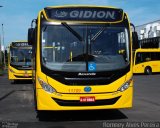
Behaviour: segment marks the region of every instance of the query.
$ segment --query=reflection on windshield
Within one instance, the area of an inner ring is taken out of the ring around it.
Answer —
[[[32,52],[31,48],[27,49],[23,49],[18,47],[16,48],[11,48],[10,51],[10,60],[13,65],[31,65],[31,56]]]
[[[94,71],[107,71],[112,70],[121,69],[125,67],[129,64],[129,48],[128,31],[126,28],[122,27],[107,27],[104,25],[94,25],[90,26],[86,25],[76,25],[72,26],[64,25],[55,25],[53,26],[44,26],[42,29],[42,59],[43,65],[52,70],[65,71],[80,71],[78,72],[88,71],[86,68],[86,62],[88,65],[92,64],[96,67]],[[76,37],[81,37],[82,39],[81,40]]]

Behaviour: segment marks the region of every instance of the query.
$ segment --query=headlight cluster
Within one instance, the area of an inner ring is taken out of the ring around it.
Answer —
[[[40,78],[38,78],[38,80],[43,89],[47,92],[52,93],[57,91],[51,86],[45,82]]]
[[[130,79],[119,88],[119,89],[117,90],[122,92],[128,89],[130,85],[130,83],[131,83],[133,79],[132,78]]]
[[[15,73],[10,67],[9,71],[10,69],[10,72]]]

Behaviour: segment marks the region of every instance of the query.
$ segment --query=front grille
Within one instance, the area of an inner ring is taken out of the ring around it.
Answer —
[[[32,78],[32,76],[27,76],[29,77],[23,76],[19,76],[15,75],[15,77],[20,78]]]
[[[32,70],[32,66],[30,65],[25,67],[22,65],[15,65],[11,64],[9,65],[18,70]]]
[[[126,73],[130,71],[130,66],[129,64],[126,68],[112,71],[105,71],[95,72],[95,75],[91,76],[90,75],[86,76],[84,74],[84,76],[79,75],[80,72],[76,72],[68,71],[69,72],[61,71],[54,71],[49,69],[42,65],[42,72],[46,74],[48,76],[61,83],[65,85],[70,85],[68,86],[73,85],[73,86],[76,85],[80,85],[78,86],[85,85],[91,85],[89,86],[96,85],[107,85],[115,81],[126,74]],[[90,72],[81,72],[83,75],[83,73],[86,74]]]
[[[81,102],[78,100],[64,100],[53,98],[52,98],[58,105],[63,106],[95,106],[108,105],[112,105],[116,103],[119,99],[121,96],[118,97],[110,99],[97,100],[94,102]]]

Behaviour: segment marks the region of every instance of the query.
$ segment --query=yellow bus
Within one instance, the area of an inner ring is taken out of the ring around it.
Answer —
[[[160,72],[160,48],[140,48],[135,51],[134,60],[133,73],[143,73],[149,75],[151,75],[153,73]]]
[[[46,110],[86,110],[105,109],[128,108],[132,107],[133,84],[132,59],[132,37],[135,32],[131,33],[131,26],[127,14],[121,9],[112,7],[90,6],[80,6],[57,6],[47,7],[40,11],[38,15],[38,18],[32,21],[32,26],[28,31],[28,41],[33,47],[33,58],[34,62],[33,67],[34,71],[34,86],[36,109],[38,114]]]
[[[8,65],[8,76],[9,80],[11,80],[15,82],[18,80],[21,80],[32,79],[32,69],[31,62],[32,48],[28,43],[27,41],[14,41],[16,42],[12,42],[9,47]]]

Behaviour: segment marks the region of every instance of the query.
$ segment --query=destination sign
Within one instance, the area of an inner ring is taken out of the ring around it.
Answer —
[[[45,11],[48,17],[48,18],[57,20],[66,21],[70,20],[73,21],[89,21],[106,22],[112,22],[121,21],[123,18],[123,10],[121,9],[111,8],[107,8],[93,7],[95,8],[87,7],[72,7],[68,8],[66,7],[64,8],[45,8]]]
[[[28,47],[28,45],[29,47],[28,42],[12,42],[12,46],[15,47]]]

